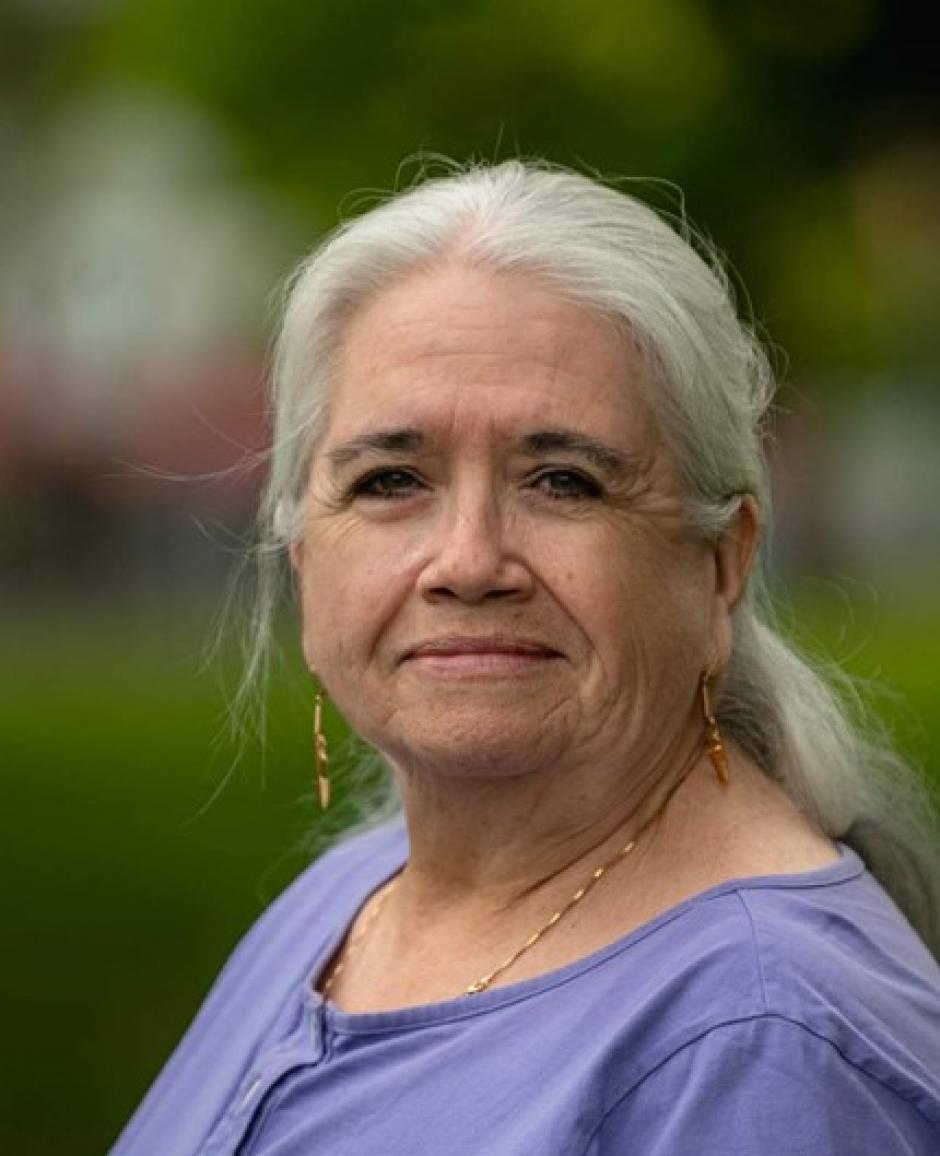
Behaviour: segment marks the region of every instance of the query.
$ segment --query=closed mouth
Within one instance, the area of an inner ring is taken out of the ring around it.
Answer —
[[[423,642],[406,652],[405,658],[439,657],[444,658],[465,655],[498,655],[535,658],[561,657],[559,652],[535,640],[501,635],[479,636],[461,636],[455,635],[436,638]]]

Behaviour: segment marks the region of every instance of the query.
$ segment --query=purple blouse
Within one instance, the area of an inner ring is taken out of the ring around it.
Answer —
[[[186,1036],[113,1149],[112,1156],[413,1156],[424,1153],[457,1156],[864,1156],[940,1155],[940,969],[855,853],[842,846],[840,861],[813,872],[730,881],[693,897],[580,961],[530,980],[434,1004],[372,1014],[346,1014],[314,992],[315,982],[363,902],[407,857],[406,833],[397,823],[347,841],[309,868],[260,919],[231,957]]]

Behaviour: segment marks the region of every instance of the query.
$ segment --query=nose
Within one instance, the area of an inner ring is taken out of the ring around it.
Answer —
[[[522,543],[514,538],[512,519],[508,519],[494,495],[477,492],[457,495],[439,510],[428,558],[418,578],[419,593],[431,601],[454,599],[470,604],[491,600],[523,600],[530,595],[533,583],[532,574],[519,553]]]

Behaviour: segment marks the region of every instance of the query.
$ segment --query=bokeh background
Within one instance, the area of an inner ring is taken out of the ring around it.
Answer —
[[[872,687],[887,725],[936,780],[940,775],[940,612],[934,590],[940,571],[940,324],[940,150],[936,56],[919,7],[903,0],[434,0],[4,0],[0,22],[0,741],[4,936],[0,964],[5,1030],[0,1098],[0,1149],[23,1156],[105,1152],[184,1028],[227,952],[264,905],[309,859],[318,823],[311,792],[310,699],[286,609],[283,660],[275,671],[266,741],[231,741],[226,714],[240,662],[233,624],[211,662],[205,660],[231,570],[247,545],[260,472],[251,453],[264,443],[263,378],[280,280],[320,234],[416,173],[415,153],[492,158],[528,153],[618,176],[659,178],[642,188],[654,204],[674,210],[681,188],[691,215],[729,256],[774,349],[782,380],[775,455],[779,500],[773,573],[789,626]]]

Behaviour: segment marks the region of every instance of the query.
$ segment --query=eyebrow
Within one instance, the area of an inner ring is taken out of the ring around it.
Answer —
[[[360,435],[330,450],[326,456],[332,466],[342,468],[371,453],[387,453],[403,455],[418,452],[426,448],[427,439],[419,430],[412,428],[400,428],[396,429],[382,430]]]
[[[586,459],[599,469],[617,478],[630,478],[642,471],[644,459],[642,455],[621,450],[584,433],[557,428],[534,431],[522,436],[515,445],[516,451],[532,457],[541,457],[554,453],[570,453]],[[402,427],[361,434],[328,451],[327,458],[332,467],[342,468],[369,454],[382,453],[402,456],[426,451],[429,443],[428,437],[415,427]]]
[[[538,457],[553,453],[570,453],[585,458],[602,471],[619,478],[633,476],[642,469],[643,458],[640,454],[628,452],[612,446],[586,434],[562,429],[547,429],[527,434],[521,439],[520,448],[529,455]]]

